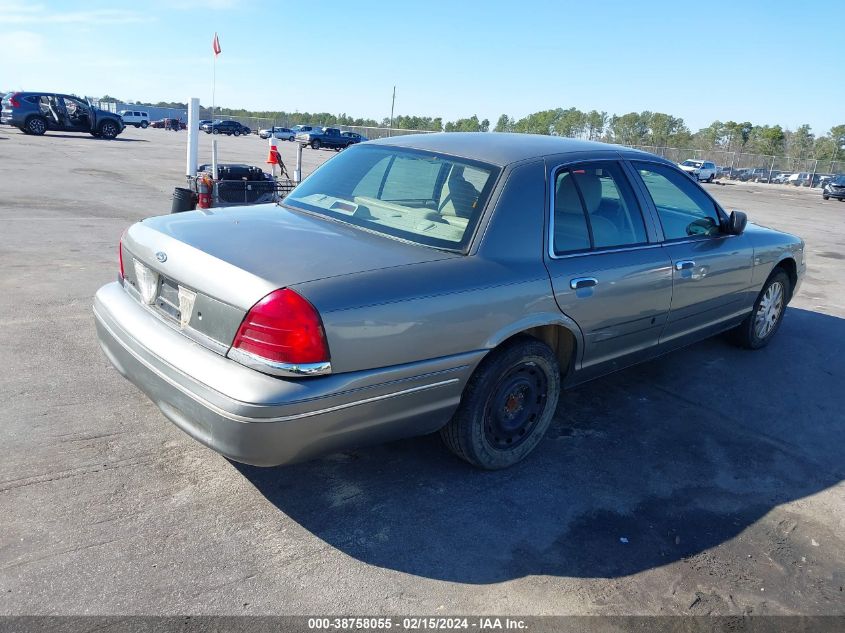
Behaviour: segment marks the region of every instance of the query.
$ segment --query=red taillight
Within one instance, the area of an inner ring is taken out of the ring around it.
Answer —
[[[10,105],[14,108],[18,108],[21,105],[19,100],[18,97],[20,93],[16,92],[10,96],[9,101]]]
[[[310,303],[294,291],[287,289],[280,289],[271,293],[254,305],[244,319],[234,340],[233,347],[273,362],[296,364],[320,363],[329,361],[329,352],[322,323],[318,312]]]
[[[125,230],[121,236],[118,247],[119,269],[119,277],[121,281],[125,278],[124,267],[122,252],[122,243],[125,235],[127,234]]]

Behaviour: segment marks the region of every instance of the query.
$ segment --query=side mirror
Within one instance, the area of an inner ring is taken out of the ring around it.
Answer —
[[[747,215],[741,211],[733,210],[730,215],[727,228],[727,233],[734,235],[738,235],[742,234],[746,227],[747,223]]]

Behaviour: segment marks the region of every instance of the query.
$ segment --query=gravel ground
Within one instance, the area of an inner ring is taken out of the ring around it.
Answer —
[[[35,138],[4,127],[0,131],[0,349],[0,444],[0,614],[492,614],[845,614],[845,394],[845,203],[823,202],[817,190],[737,183],[706,185],[726,207],[745,209],[756,222],[802,235],[808,244],[808,273],[775,341],[762,352],[740,351],[718,338],[582,387],[563,396],[550,435],[526,463],[504,472],[480,473],[451,457],[433,436],[343,453],[287,468],[259,469],[234,464],[185,436],[107,362],[96,344],[91,308],[94,291],[117,275],[116,246],[123,229],[140,218],[166,212],[184,165],[185,134],[152,129],[128,131],[113,143],[67,133]],[[221,161],[263,163],[267,153],[265,140],[221,137]],[[335,153],[305,149],[305,173]],[[293,170],[294,144],[280,143],[283,158]],[[203,135],[200,156],[208,156],[211,137]]]

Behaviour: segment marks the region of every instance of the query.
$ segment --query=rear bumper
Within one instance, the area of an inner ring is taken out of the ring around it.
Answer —
[[[261,374],[198,345],[164,323],[129,296],[117,282],[102,287],[95,296],[94,313],[100,346],[115,367],[154,401],[167,418],[198,441],[233,460],[260,466],[269,466],[300,461],[334,451],[433,432],[446,423],[458,405],[463,386],[484,352],[475,352],[399,366],[306,379],[288,380]]]

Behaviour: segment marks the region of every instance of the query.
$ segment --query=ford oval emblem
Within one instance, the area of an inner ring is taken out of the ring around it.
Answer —
[[[163,263],[167,261],[167,256],[165,252],[160,251],[155,254],[156,258],[159,262]]]

